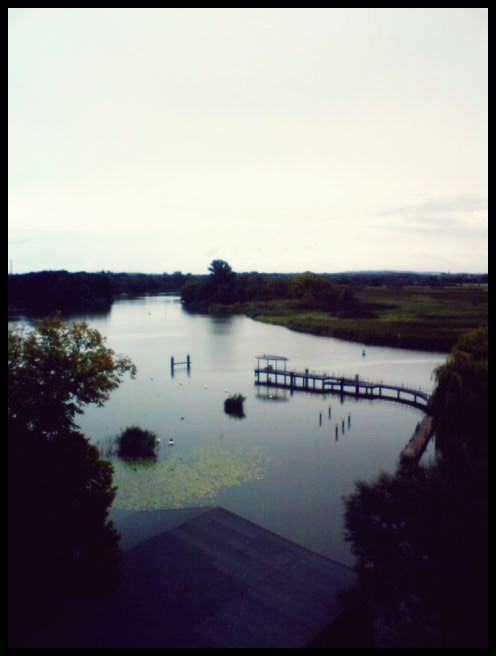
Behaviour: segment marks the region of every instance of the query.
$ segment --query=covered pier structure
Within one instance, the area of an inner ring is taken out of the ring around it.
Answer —
[[[430,395],[424,391],[399,385],[393,385],[361,379],[357,373],[354,377],[337,376],[333,374],[310,372],[308,368],[301,371],[290,370],[287,366],[288,357],[264,354],[256,356],[257,366],[254,371],[256,385],[272,386],[291,390],[325,394],[336,394],[352,396],[359,398],[390,400],[409,405],[425,411],[428,409]]]

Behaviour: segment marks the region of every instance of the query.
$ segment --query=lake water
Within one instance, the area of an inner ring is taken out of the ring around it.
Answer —
[[[175,295],[116,301],[107,315],[78,315],[75,319],[85,319],[106,337],[108,347],[131,358],[138,368],[136,380],[126,379],[103,408],[89,407],[78,420],[82,430],[93,442],[103,446],[128,426],[134,425],[155,432],[161,441],[157,465],[135,471],[116,461],[117,496],[113,506],[129,510],[153,510],[213,504],[220,505],[264,527],[328,557],[352,566],[353,557],[343,537],[343,496],[353,491],[356,480],[371,480],[381,472],[394,472],[400,452],[422,417],[422,411],[394,402],[315,394],[271,389],[253,384],[256,356],[266,353],[288,357],[288,368],[353,376],[432,391],[434,369],[445,362],[446,354],[376,347],[329,338],[305,335],[240,316],[220,317],[187,314]],[[244,396],[244,418],[231,417],[224,412],[225,397],[239,393]],[[172,374],[169,360],[184,361],[189,354],[192,366],[178,365]],[[434,455],[430,445],[422,461],[429,461]]]

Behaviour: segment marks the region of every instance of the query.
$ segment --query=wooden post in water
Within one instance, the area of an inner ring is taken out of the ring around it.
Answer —
[[[172,378],[174,375],[175,366],[177,365],[181,365],[186,364],[187,370],[189,375],[191,362],[190,355],[188,354],[185,361],[179,362],[175,362],[173,355],[170,359],[171,373]]]

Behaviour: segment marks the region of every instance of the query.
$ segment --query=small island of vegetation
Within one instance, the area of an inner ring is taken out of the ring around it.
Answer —
[[[118,449],[118,456],[123,459],[128,461],[145,460],[157,460],[157,449],[159,445],[159,441],[157,435],[153,432],[149,430],[143,429],[137,426],[130,426],[123,430],[117,439]]]
[[[234,394],[225,399],[224,404],[224,409],[226,414],[241,418],[245,416],[243,405],[245,398],[242,394]]]

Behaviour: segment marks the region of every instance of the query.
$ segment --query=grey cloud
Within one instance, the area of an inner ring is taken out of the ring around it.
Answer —
[[[445,216],[437,216],[421,216],[397,217],[397,219],[388,221],[387,229],[400,232],[422,234],[426,236],[439,236],[444,235],[448,236],[487,237],[487,226],[483,226],[479,222],[472,224],[468,221],[453,217]]]
[[[378,212],[379,215],[407,215],[428,213],[429,214],[434,213],[453,212],[453,211],[466,213],[482,211],[488,209],[488,201],[486,197],[474,195],[465,195],[450,198],[434,200],[389,208],[386,208]]]

